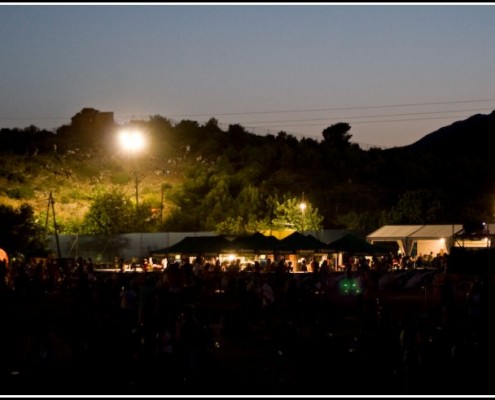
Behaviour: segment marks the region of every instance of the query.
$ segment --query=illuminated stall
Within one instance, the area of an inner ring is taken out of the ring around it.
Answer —
[[[311,235],[304,235],[296,231],[281,240],[277,250],[277,254],[284,257],[288,261],[292,262],[295,272],[301,271],[303,263],[306,263],[308,268],[308,272],[311,272],[310,261],[317,260],[320,265],[323,260],[328,259],[329,249],[328,245]]]
[[[393,242],[397,244],[398,248],[397,253],[401,255],[407,255],[415,257],[419,255],[432,254],[434,255],[448,253],[450,248],[455,245],[455,236],[464,230],[462,224],[447,224],[443,225],[386,225],[366,236],[370,243],[383,246],[387,243]]]

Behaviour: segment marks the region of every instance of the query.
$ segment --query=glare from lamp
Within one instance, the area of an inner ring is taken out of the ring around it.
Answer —
[[[142,150],[145,146],[145,141],[143,136],[139,130],[129,131],[125,130],[120,132],[119,139],[121,145],[124,150],[136,153]]]

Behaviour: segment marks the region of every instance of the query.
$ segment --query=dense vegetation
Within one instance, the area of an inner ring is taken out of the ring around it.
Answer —
[[[214,117],[202,126],[197,121],[183,120],[175,124],[163,116],[152,116],[146,121],[133,121],[125,126],[98,124],[73,118],[71,123],[51,132],[34,127],[0,130],[0,204],[16,208],[26,203],[31,207],[38,223],[53,231],[55,218],[58,233],[105,233],[214,230],[221,233],[250,233],[261,229],[304,225],[309,229],[345,228],[368,233],[384,224],[439,224],[483,220],[491,223],[494,212],[494,165],[489,150],[490,136],[495,127],[495,112],[487,116],[477,115],[430,134],[410,146],[383,149],[377,148],[363,149],[352,141],[351,125],[341,122],[323,130],[321,140],[295,137],[282,131],[275,135],[260,136],[248,132],[240,125],[234,124],[222,131]],[[139,128],[146,136],[148,144],[145,151],[133,157],[120,149],[115,138],[121,128]],[[303,197],[309,207],[303,221],[297,206]],[[138,184],[139,202],[136,207],[136,179]],[[55,204],[49,203],[51,192]]]

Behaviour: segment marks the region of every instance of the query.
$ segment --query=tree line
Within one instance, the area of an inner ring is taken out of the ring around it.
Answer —
[[[6,182],[2,189],[5,193],[23,177],[13,175],[9,165],[9,156],[25,159],[41,156],[54,158],[63,168],[65,160],[59,156],[75,150],[110,154],[115,151],[115,135],[120,128],[139,128],[148,139],[148,151],[143,157],[164,169],[169,168],[165,160],[174,160],[178,173],[172,182],[164,176],[160,183],[161,199],[156,196],[137,204],[123,192],[121,183],[102,185],[88,197],[89,207],[81,221],[59,221],[60,233],[113,233],[171,231],[214,231],[231,234],[246,234],[265,229],[277,229],[291,227],[295,229],[349,229],[366,234],[386,224],[448,224],[479,220],[490,221],[493,215],[493,166],[486,152],[466,152],[446,146],[447,151],[439,151],[438,143],[433,147],[406,146],[387,149],[375,148],[363,149],[352,141],[351,126],[343,121],[323,129],[321,140],[304,137],[300,139],[283,131],[277,134],[257,135],[249,132],[240,124],[232,124],[225,130],[220,129],[217,119],[212,118],[203,124],[190,120],[176,122],[156,114],[147,120],[132,121],[122,126],[111,124],[71,123],[51,132],[34,128],[0,130],[0,178]],[[97,162],[93,159],[79,159],[79,168],[89,168]],[[303,199],[308,206],[303,213],[299,206]],[[125,184],[133,181],[131,175]],[[483,148],[487,143],[478,143]]]

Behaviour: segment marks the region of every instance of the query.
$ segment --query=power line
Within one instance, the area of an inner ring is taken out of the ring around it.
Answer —
[[[307,127],[322,126],[333,123],[331,121],[347,121],[355,119],[364,118],[404,117],[403,116],[438,114],[449,113],[472,112],[480,112],[479,108],[469,110],[459,110],[441,111],[429,112],[407,113],[394,114],[349,116],[335,116],[323,118],[311,119],[298,119],[290,120],[268,121],[252,121],[244,122],[238,121],[235,123],[242,124],[243,128],[255,130],[280,128],[301,127]],[[398,122],[424,121],[429,120],[460,118],[464,116],[461,115],[445,115],[445,116],[413,118],[387,119],[376,120],[376,119],[357,120],[352,122],[353,125],[360,124],[385,123]],[[227,122],[219,123],[219,124],[226,126],[231,124]],[[299,133],[293,135],[300,136],[301,134]],[[253,126],[260,124],[263,126]]]
[[[495,99],[479,99],[477,100],[467,100],[447,101],[437,102],[411,103],[384,105],[368,106],[342,107],[311,109],[277,110],[271,111],[228,112],[216,113],[200,113],[180,114],[170,115],[169,118],[200,116],[218,116],[241,115],[266,114],[292,113],[309,112],[338,111],[388,108],[411,107],[468,103],[495,102]],[[15,116],[0,116],[0,120],[67,120],[67,117],[37,117]],[[115,117],[119,119],[136,118],[144,118],[149,117],[149,113],[148,115],[118,115]],[[478,111],[476,110],[453,110],[450,112],[474,111]],[[351,116],[346,118],[362,118],[359,116]],[[375,116],[366,116],[370,118]],[[257,122],[248,122],[251,123],[259,123]],[[408,115],[406,114],[398,114],[401,115]]]
[[[434,111],[426,112],[421,112],[399,113],[372,115],[365,115],[335,116],[323,118],[265,121],[236,121],[247,129],[253,129],[255,130],[275,128],[305,127],[320,126],[325,125],[324,121],[330,122],[337,120],[351,120],[363,118],[373,118],[372,120],[353,121],[353,124],[383,123],[398,122],[423,121],[427,120],[456,118],[463,116],[454,115],[438,117],[418,118],[411,118],[376,120],[374,118],[394,117],[399,117],[417,115],[425,115],[449,113],[472,112],[480,112],[480,109],[465,109],[461,110]],[[389,105],[349,107],[316,109],[296,110],[263,111],[257,112],[239,112],[227,113],[205,114],[187,114],[187,116],[218,116],[265,114],[308,112],[335,111],[340,110],[351,110],[370,109],[389,108],[410,107],[470,103],[493,102],[495,99],[479,99],[477,100],[465,100],[434,102],[399,104]],[[173,115],[168,118],[176,118],[180,115]],[[264,126],[248,126],[261,124]],[[319,123],[312,123],[310,122],[323,121]],[[295,136],[301,136],[298,132]],[[230,123],[223,123],[224,126]],[[186,117],[186,114],[181,115]]]
[[[416,118],[394,119],[385,120],[367,121],[354,121],[353,124],[383,123],[392,122],[401,122],[426,120],[443,119],[447,119],[456,118],[456,116],[444,116],[440,117],[436,117]],[[245,126],[245,128],[267,128],[288,127],[293,127],[316,126],[326,125],[322,123],[306,123],[304,124],[282,124],[270,125],[254,127]],[[337,118],[330,118],[326,120],[339,119]]]
[[[477,100],[466,100],[450,101],[436,102],[414,103],[409,103],[389,105],[366,106],[346,107],[331,108],[311,109],[280,110],[274,111],[264,111],[242,112],[216,113],[180,114],[170,116],[171,118],[189,116],[213,116],[217,115],[221,116],[232,115],[267,114],[286,113],[309,112],[334,111],[351,110],[369,109],[388,108],[409,107],[433,105],[444,105],[449,104],[470,103],[494,102],[495,99],[481,99]]]
[[[65,116],[64,118],[60,117],[15,117],[9,116],[11,117],[0,116],[0,120],[67,120],[67,118]]]
[[[325,121],[327,121],[330,119],[346,119],[346,120],[358,118],[373,118],[392,117],[416,115],[437,114],[453,112],[475,112],[480,110],[478,109],[471,109],[469,110],[453,110],[443,111],[421,112],[412,113],[390,114],[375,115],[353,116],[333,116],[325,118],[309,119],[286,120],[264,121],[249,121],[243,123],[250,124],[276,123],[297,122]],[[375,122],[373,121],[362,121],[365,122]]]

